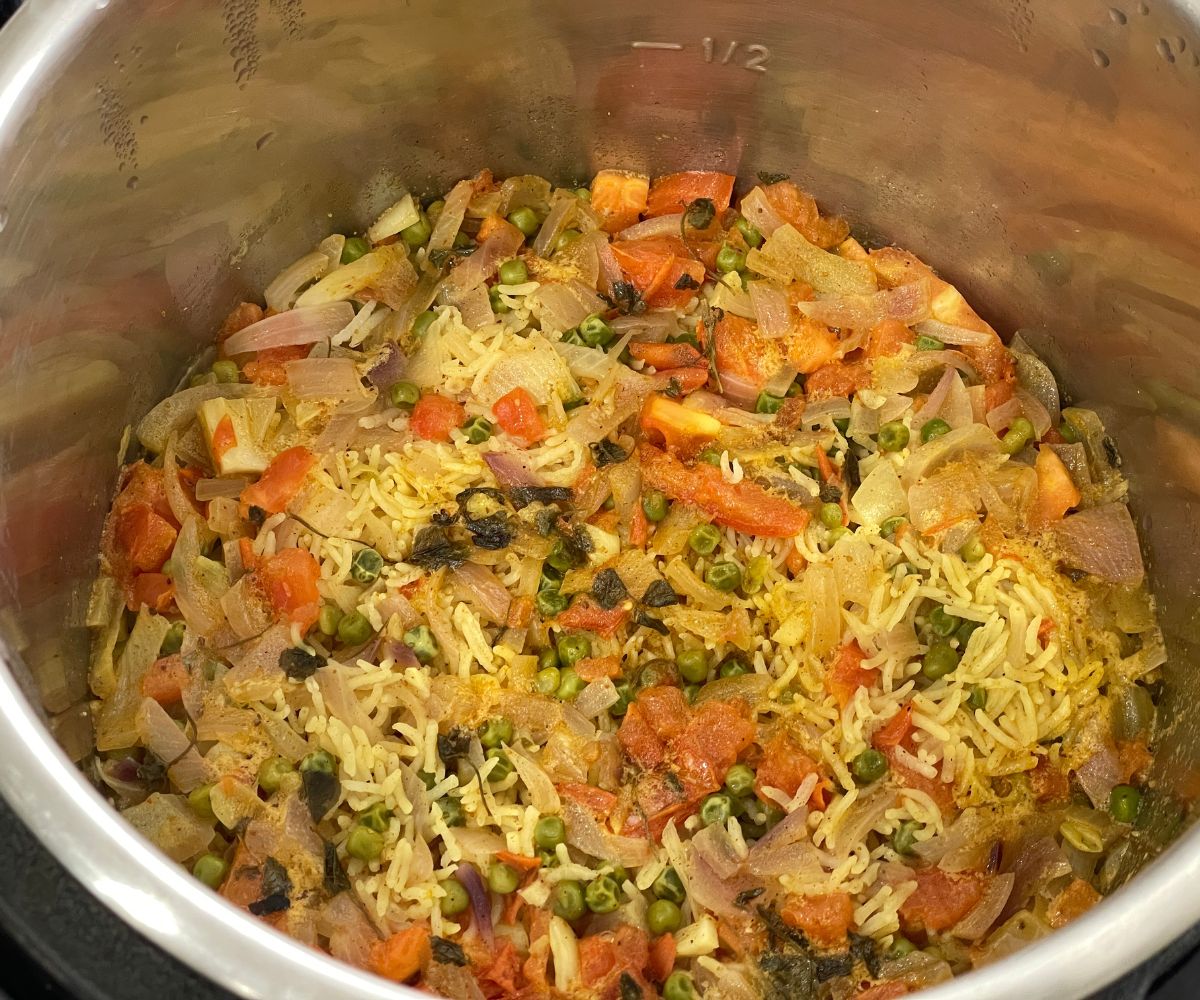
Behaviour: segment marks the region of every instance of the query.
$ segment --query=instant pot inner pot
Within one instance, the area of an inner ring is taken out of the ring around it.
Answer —
[[[350,0],[96,0],[31,0],[0,40],[0,346],[5,358],[0,396],[0,633],[30,700],[74,761],[89,753],[86,615],[101,522],[114,485],[122,433],[175,385],[232,304],[329,231],[361,228],[404,187],[430,191],[487,166],[499,175],[536,172],[567,182],[606,166],[723,169],[749,181],[758,170],[789,172],[827,207],[860,221],[863,240],[900,243],[941,269],[1000,331],[1022,333],[1054,365],[1067,394],[1101,411],[1128,472],[1170,650],[1155,778],[1163,807],[1180,820],[1197,792],[1197,585],[1200,477],[1200,260],[1200,142],[1194,128],[1200,90],[1196,4],[927,0],[887,6],[872,0],[672,3],[465,2]],[[0,770],[4,790],[30,816],[39,765],[16,754]],[[66,802],[42,817],[55,825],[93,822]],[[1186,822],[1162,822],[1164,840],[1177,835]]]

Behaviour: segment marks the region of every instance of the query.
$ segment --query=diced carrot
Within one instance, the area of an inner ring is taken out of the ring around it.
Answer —
[[[1048,757],[1039,757],[1037,765],[1029,773],[1030,787],[1038,803],[1066,801],[1070,795],[1070,785],[1068,777],[1064,769],[1053,764]]]
[[[634,285],[648,306],[659,307],[677,307],[685,304],[694,296],[694,290],[704,279],[705,269],[702,263],[693,259],[686,243],[678,236],[659,236],[634,240],[614,242],[610,247],[627,280]]]
[[[853,924],[854,905],[850,895],[843,891],[818,894],[789,896],[780,911],[780,915],[784,922],[803,931],[813,943],[821,947],[832,948],[841,944],[846,940],[848,931]]]
[[[621,673],[619,656],[615,655],[597,657],[585,657],[575,663],[575,669],[580,678],[589,682],[605,678],[613,679],[619,677]]]
[[[521,629],[527,627],[531,620],[534,606],[532,598],[523,596],[512,599],[505,624],[508,628]]]
[[[476,236],[477,243],[481,243],[491,236],[499,232],[510,230],[517,235],[521,235],[518,229],[499,215],[494,213],[485,217]]]
[[[116,539],[127,558],[131,568],[136,571],[153,572],[160,570],[173,549],[177,534],[175,527],[147,503],[137,503],[126,507],[117,514],[115,532]]]
[[[809,241],[825,249],[834,248],[849,235],[849,227],[844,220],[835,216],[821,217],[815,200],[791,181],[785,180],[764,187],[767,199],[776,213],[787,223],[791,224]]]
[[[873,359],[894,356],[905,346],[915,343],[915,335],[909,327],[895,319],[888,319],[877,325],[870,331],[866,353],[867,357]]]
[[[807,376],[835,359],[839,348],[839,339],[827,326],[805,318],[795,324],[794,332],[783,339],[788,362]]]
[[[535,856],[528,856],[506,851],[500,851],[495,854],[496,859],[522,873],[537,870],[542,864],[541,859]]]
[[[636,548],[644,548],[649,536],[649,523],[640,503],[634,505],[634,511],[631,519],[630,532],[630,544]]]
[[[258,481],[245,488],[240,495],[241,502],[248,507],[255,506],[270,514],[282,512],[297,494],[316,462],[316,456],[303,446],[296,446],[280,453],[273,459]]]
[[[506,433],[521,440],[527,445],[535,444],[546,437],[546,428],[537,408],[537,404],[528,390],[522,387],[517,387],[496,401],[493,405],[492,409],[499,425]]]
[[[899,711],[874,733],[872,740],[873,744],[876,748],[885,748],[903,745],[913,728],[912,717],[913,710],[911,702],[904,704]]]
[[[1052,928],[1057,929],[1077,918],[1101,901],[1101,896],[1089,883],[1076,877],[1052,900],[1047,909],[1047,921]]]
[[[457,401],[435,394],[422,395],[414,407],[409,423],[412,433],[420,439],[445,442],[450,440],[451,431],[465,423],[466,416],[464,408]]]
[[[238,548],[243,568],[248,572],[256,568],[259,560],[254,550],[253,541],[247,537],[243,537],[238,540]]]
[[[561,798],[572,801],[586,808],[600,821],[606,820],[611,812],[616,801],[617,796],[613,793],[585,783],[562,783],[555,786]]]
[[[139,573],[134,576],[128,592],[127,607],[132,611],[138,611],[143,605],[153,611],[160,613],[167,611],[174,603],[174,586],[170,578],[161,573]]]
[[[825,679],[825,687],[835,698],[840,708],[844,709],[852,701],[859,688],[871,688],[878,679],[878,671],[874,668],[864,669],[861,665],[866,655],[857,642],[851,642],[842,647],[838,657],[828,670]]]
[[[590,189],[591,195],[590,202],[592,209],[601,217],[601,228],[610,233],[615,233],[635,223],[646,209],[649,190],[649,178],[645,175],[629,171],[611,170],[600,170],[593,178]]]
[[[1038,448],[1035,469],[1037,480],[1037,494],[1030,515],[1031,526],[1042,527],[1061,520],[1069,509],[1078,505],[1081,500],[1081,495],[1062,460],[1048,447]]]
[[[180,655],[177,653],[173,655],[157,658],[142,678],[141,691],[144,697],[152,698],[163,706],[171,706],[181,702],[183,689],[190,679],[189,672]]]
[[[661,442],[669,451],[689,456],[720,434],[723,425],[713,416],[682,405],[661,395],[652,393],[645,401],[640,418],[641,427],[647,438],[655,443]]]
[[[312,345],[297,345],[260,350],[254,360],[247,363],[243,368],[243,372],[249,381],[259,385],[281,386],[287,383],[286,363],[308,357]]]
[[[941,931],[950,928],[965,916],[978,902],[984,892],[984,876],[976,872],[949,873],[937,867],[917,869],[915,873],[917,888],[900,907],[900,915],[905,927],[918,930]]]
[[[703,387],[709,380],[709,371],[707,365],[692,367],[684,367],[656,373],[651,377],[655,383],[655,388],[673,397],[687,395]]]
[[[661,371],[683,367],[695,367],[704,363],[704,358],[696,348],[687,343],[648,343],[632,342],[628,345],[631,356],[648,364]]]
[[[909,994],[909,988],[903,981],[891,981],[878,983],[867,987],[860,992],[854,995],[853,1000],[896,1000]]]
[[[664,933],[651,942],[646,970],[647,976],[653,981],[661,983],[668,977],[673,970],[676,956],[676,941],[672,933]]]
[[[648,218],[681,212],[690,204],[700,198],[706,198],[712,201],[718,212],[724,211],[730,204],[735,179],[733,175],[715,172],[697,171],[685,171],[655,178],[650,187],[647,205],[644,213]]]
[[[256,572],[266,595],[276,613],[300,625],[305,632],[317,620],[320,608],[320,596],[317,586],[321,568],[311,553],[304,549],[290,548],[265,558]]]
[[[603,609],[587,594],[579,597],[564,611],[557,618],[557,622],[562,628],[594,632],[609,638],[623,625],[630,615],[630,609],[620,604],[610,610]]]
[[[214,460],[220,462],[223,456],[238,445],[237,437],[231,417],[227,414],[218,423],[213,433],[211,449]]]
[[[1121,776],[1126,782],[1145,771],[1154,760],[1144,740],[1118,741],[1117,748]]]
[[[900,784],[924,792],[937,803],[943,814],[953,808],[955,802],[952,785],[937,778],[931,778],[911,768],[896,754],[894,745],[883,748],[884,755],[888,757],[891,771]]]
[[[430,930],[426,925],[414,924],[372,945],[369,963],[371,972],[396,982],[406,982],[425,969],[431,958]]]

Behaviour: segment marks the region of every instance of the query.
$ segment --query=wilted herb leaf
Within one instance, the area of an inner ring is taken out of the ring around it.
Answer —
[[[698,230],[707,229],[714,220],[716,213],[716,207],[712,199],[705,197],[696,199],[687,205],[683,217],[684,226]]]
[[[433,959],[438,963],[464,967],[470,964],[463,948],[457,943],[441,937],[433,936],[430,941]]]
[[[680,603],[679,595],[675,592],[667,581],[659,579],[652,582],[647,588],[640,602],[647,606],[656,608],[676,605]]]
[[[608,465],[615,464],[625,461],[629,457],[629,453],[617,443],[605,439],[590,445],[590,449],[595,463],[598,468],[602,468]]]
[[[451,540],[444,527],[437,525],[430,525],[421,529],[414,539],[408,561],[423,568],[432,570],[444,567],[457,567],[467,560],[468,550],[464,544]]]
[[[335,845],[331,842],[325,840],[324,845],[323,886],[326,893],[331,897],[351,888],[351,884],[348,876],[339,861]]]
[[[758,171],[757,176],[761,183],[765,185],[770,185],[790,179],[790,175],[786,173],[775,173],[764,171]]]
[[[611,610],[629,596],[627,588],[615,570],[610,567],[600,571],[593,580],[591,591],[593,596],[599,605],[605,610]]]
[[[315,652],[298,647],[293,647],[285,650],[280,654],[279,663],[288,678],[294,680],[303,680],[313,675],[320,668],[326,665],[326,658]]]

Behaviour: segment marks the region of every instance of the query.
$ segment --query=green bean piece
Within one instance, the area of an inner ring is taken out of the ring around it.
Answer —
[[[1022,416],[1015,419],[1001,439],[1001,450],[1007,454],[1015,455],[1024,449],[1035,437],[1035,431],[1033,425],[1027,418]]]
[[[535,602],[540,615],[544,618],[552,618],[565,611],[569,604],[569,598],[556,590],[542,590],[536,595]]]
[[[735,226],[742,235],[748,246],[752,248],[757,248],[761,246],[764,240],[763,234],[756,227],[743,217],[739,217],[735,222]]]
[[[682,924],[682,914],[679,906],[668,900],[657,900],[648,906],[646,918],[648,929],[651,935],[657,936],[666,933],[672,933],[680,928]]]
[[[922,427],[920,436],[923,443],[927,443],[950,432],[951,428],[945,420],[936,417],[925,422]]]
[[[367,642],[373,632],[369,620],[360,612],[356,610],[342,617],[337,627],[337,636],[341,643],[348,646],[356,646]]]
[[[717,671],[720,678],[727,678],[741,676],[750,673],[750,667],[739,653],[733,653],[723,659],[720,663]]]
[[[580,882],[573,880],[565,880],[557,883],[551,894],[551,903],[554,914],[567,921],[573,921],[582,917],[587,910],[584,890]]]
[[[470,897],[466,890],[456,878],[450,878],[438,883],[444,893],[439,903],[439,908],[443,916],[450,918],[458,915],[466,911],[470,904]]]
[[[557,668],[560,662],[558,656],[557,651],[554,646],[547,646],[540,651],[538,655],[538,664],[539,670],[543,670],[547,668]]]
[[[935,681],[951,673],[957,668],[961,655],[946,641],[941,638],[931,643],[923,659],[922,668],[922,674],[931,681]]]
[[[384,844],[383,834],[362,825],[355,825],[351,830],[345,842],[347,854],[362,861],[367,862],[375,861],[382,855]]]
[[[357,582],[367,586],[377,580],[381,573],[384,563],[382,556],[375,549],[367,547],[357,551],[352,560],[350,571],[350,576]]]
[[[916,339],[915,346],[918,351],[939,351],[945,348],[945,343],[936,338],[925,335],[919,335]]]
[[[906,518],[902,516],[895,516],[887,519],[880,524],[880,534],[886,537],[894,536],[899,527],[906,522]]]
[[[631,686],[628,682],[621,682],[614,685],[618,694],[618,700],[610,706],[608,710],[610,715],[615,718],[620,718],[627,714],[628,708],[634,697],[634,693]]]
[[[753,790],[756,778],[755,771],[748,765],[739,763],[733,765],[726,774],[724,783],[727,790],[735,796],[740,797],[746,796]]]
[[[159,657],[173,655],[181,650],[186,627],[184,622],[179,621],[173,623],[164,637],[159,652]]]
[[[474,416],[461,427],[469,443],[477,445],[485,442],[491,437],[494,431],[494,427],[492,423],[481,416]]]
[[[557,538],[554,542],[550,552],[546,559],[551,568],[560,572],[565,572],[573,568],[576,563],[576,558],[566,546],[562,538]]]
[[[358,814],[355,820],[362,826],[379,833],[385,833],[389,828],[392,811],[380,800]]]
[[[497,748],[486,751],[485,759],[497,761],[495,765],[489,773],[487,779],[489,783],[497,784],[504,781],[515,769],[510,758],[505,751]]]
[[[765,391],[761,391],[757,398],[755,405],[755,412],[766,414],[774,414],[779,412],[783,405],[784,397],[776,396]]]
[[[258,771],[258,785],[266,794],[271,795],[278,791],[285,777],[295,771],[291,762],[281,757],[271,757],[262,762]]]
[[[503,262],[498,269],[498,276],[500,283],[507,286],[520,285],[526,283],[529,277],[527,266],[523,260],[518,258]]]
[[[967,707],[973,712],[979,710],[986,710],[988,694],[985,688],[980,685],[973,685],[969,688],[969,692],[966,702]]]
[[[880,426],[877,437],[880,450],[887,452],[897,452],[905,448],[909,444],[910,433],[908,427],[899,420],[887,421]]]
[[[715,563],[706,569],[704,576],[705,582],[716,590],[724,592],[731,592],[739,587],[742,581],[742,571],[735,563],[727,561],[721,561]]]
[[[482,745],[485,749],[493,749],[499,747],[503,744],[511,744],[514,733],[513,722],[504,716],[490,718],[479,730],[479,738]]]
[[[489,867],[487,879],[489,889],[499,895],[507,895],[512,893],[519,887],[520,877],[517,871],[511,866],[505,863],[493,862]]]
[[[210,853],[205,853],[198,858],[192,868],[192,874],[201,882],[214,890],[220,887],[228,873],[229,867],[228,863],[218,855]]]
[[[546,667],[538,671],[535,677],[535,688],[540,695],[552,696],[556,693],[561,682],[560,670],[556,667]]]
[[[354,262],[370,252],[371,248],[369,243],[364,237],[351,237],[346,239],[341,256],[341,264],[346,265]]]
[[[656,878],[651,886],[651,891],[657,899],[667,899],[681,906],[687,896],[681,879],[673,867],[667,866]]]
[[[551,850],[561,843],[565,842],[566,833],[565,824],[560,816],[542,816],[536,823],[534,833],[534,842],[539,848]]]
[[[888,771],[888,760],[880,751],[873,749],[866,749],[853,759],[850,765],[850,769],[857,782],[864,784],[869,784],[881,779]]]
[[[240,382],[240,372],[236,362],[229,360],[217,360],[212,366],[212,371],[219,383],[231,384]]]
[[[414,383],[402,381],[392,385],[389,390],[389,398],[393,405],[402,409],[411,409],[420,400],[421,391]]]
[[[691,530],[688,540],[689,547],[699,555],[706,556],[714,552],[721,540],[721,531],[711,524],[700,524]]]
[[[588,909],[594,913],[600,914],[611,913],[619,907],[621,899],[621,890],[616,880],[609,875],[601,875],[589,883],[585,890],[585,899]]]
[[[648,521],[652,523],[658,523],[665,519],[669,511],[669,503],[665,494],[658,490],[649,490],[642,496],[641,501],[642,510]]]
[[[692,683],[702,683],[707,680],[709,668],[709,657],[707,651],[702,648],[697,647],[681,650],[676,656],[676,665],[682,678],[686,681]]]
[[[413,651],[420,663],[429,663],[437,656],[440,650],[439,643],[428,625],[418,625],[404,632],[403,640]]]
[[[557,651],[560,663],[567,667],[573,667],[578,661],[591,655],[591,642],[587,635],[581,634],[568,634],[560,637],[557,643]]]
[[[936,605],[928,615],[928,621],[931,629],[935,635],[946,638],[954,634],[961,621],[958,617],[947,613],[943,605]]]
[[[336,764],[335,760],[329,752],[322,749],[319,749],[311,752],[302,758],[299,764],[299,771],[302,773],[315,771],[330,774],[334,773]]]

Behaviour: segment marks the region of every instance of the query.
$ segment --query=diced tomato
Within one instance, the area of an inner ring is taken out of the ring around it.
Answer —
[[[781,340],[761,336],[756,325],[747,319],[726,311],[715,325],[715,354],[717,370],[722,375],[736,378],[758,389],[772,378],[785,364],[787,360]]]
[[[806,376],[834,360],[839,348],[839,341],[836,335],[825,325],[803,317],[794,326],[794,332],[782,340],[786,353],[787,361]]]
[[[1051,762],[1048,757],[1039,757],[1037,765],[1029,773],[1030,787],[1038,803],[1065,801],[1070,797],[1070,783],[1065,771]]]
[[[115,532],[117,542],[127,558],[128,564],[134,571],[153,572],[160,570],[173,549],[177,535],[176,529],[171,522],[156,512],[148,503],[136,503],[117,512]]]
[[[258,481],[245,488],[240,495],[241,501],[249,507],[255,506],[270,514],[282,512],[297,494],[316,462],[316,456],[303,446],[296,446],[280,453],[273,459]]]
[[[237,446],[237,437],[231,417],[227,414],[217,425],[212,436],[211,451],[215,461],[220,462],[224,455]]]
[[[261,865],[239,840],[227,876],[218,893],[235,905],[244,909],[251,903],[262,898],[262,886],[263,878]]]
[[[189,672],[179,653],[168,656],[157,658],[142,678],[141,691],[144,697],[152,698],[163,706],[171,706],[181,702],[183,689],[189,681]]]
[[[656,766],[665,760],[665,747],[663,741],[658,737],[642,709],[635,704],[629,706],[618,732],[618,737],[622,748],[629,759],[645,769]]]
[[[837,397],[850,397],[859,389],[871,387],[872,379],[871,372],[865,363],[860,361],[849,362],[842,360],[828,363],[811,373],[804,384],[807,399],[814,400]]]
[[[605,678],[614,679],[620,676],[621,672],[619,656],[612,655],[600,657],[584,657],[575,664],[575,669],[580,678],[589,682]]]
[[[985,405],[985,412],[989,412],[1012,399],[1016,389],[1012,382],[998,382],[987,386],[984,393]]]
[[[659,236],[635,240],[614,242],[610,247],[627,280],[634,285],[648,306],[661,307],[676,307],[684,305],[693,297],[695,288],[704,280],[705,270],[703,263],[693,259],[686,243],[679,236]],[[690,282],[681,281],[686,274]]]
[[[242,302],[231,311],[224,321],[217,334],[217,343],[221,344],[232,335],[265,318],[263,308],[254,303]]]
[[[684,731],[691,719],[691,711],[680,689],[668,686],[654,686],[642,690],[629,708],[618,732],[619,740],[628,757],[640,766],[653,767],[665,760],[665,745]]]
[[[811,941],[820,947],[833,948],[843,943],[853,922],[854,905],[849,894],[844,892],[833,892],[820,894],[789,896],[779,914],[788,925],[802,930]]]
[[[430,928],[421,924],[413,924],[382,941],[377,942],[372,946],[370,958],[370,970],[376,974],[397,982],[405,982],[426,968],[431,958]]]
[[[161,613],[167,611],[174,603],[174,586],[169,577],[161,573],[139,573],[134,576],[128,593],[127,606],[131,611],[138,611],[143,605],[156,612]]]
[[[498,214],[493,213],[485,217],[476,236],[477,243],[481,244],[489,237],[501,232],[512,231],[508,234],[517,242],[521,242],[524,238],[518,229]]]
[[[859,688],[871,688],[878,679],[878,671],[874,668],[864,669],[861,665],[866,655],[857,642],[851,642],[842,647],[837,658],[825,676],[825,687],[835,698],[840,708],[844,709],[854,697]]]
[[[912,769],[899,758],[894,747],[886,747],[882,750],[889,760],[891,771],[900,784],[926,793],[940,808],[945,813],[954,806],[954,794],[952,785],[937,778],[930,778]]]
[[[592,935],[582,939],[579,943],[580,976],[585,985],[594,985],[609,975],[615,966],[617,957],[615,948],[611,941],[599,935]]]
[[[505,623],[508,628],[522,629],[527,627],[532,619],[532,615],[534,606],[532,598],[525,596],[512,598]]]
[[[911,703],[905,703],[900,710],[878,729],[874,732],[873,739],[874,746],[881,749],[903,745],[913,729],[912,717],[913,709]]]
[[[771,206],[784,222],[791,224],[807,239],[816,245],[826,249],[835,247],[849,236],[849,228],[845,221],[835,216],[822,218],[813,198],[798,188],[793,182],[785,180],[765,187],[764,191]]]
[[[238,538],[238,551],[242,564],[243,569],[248,572],[254,570],[259,563],[259,559],[254,550],[253,541],[247,537]]]
[[[965,916],[979,902],[984,890],[984,876],[976,872],[948,873],[937,867],[917,869],[915,873],[917,888],[900,907],[900,915],[905,927],[912,930],[941,931],[950,928]]]
[[[810,774],[822,774],[817,762],[800,748],[785,731],[778,731],[762,748],[762,756],[756,771],[756,790],[761,797],[765,788],[775,788],[792,797]],[[816,789],[822,788],[819,782]],[[819,791],[814,791],[815,797]]]
[[[631,356],[648,364],[661,371],[684,367],[695,367],[704,363],[704,358],[696,348],[687,343],[646,343],[632,342],[628,345]]]
[[[311,349],[311,345],[298,345],[260,350],[255,359],[244,366],[243,371],[248,380],[256,384],[279,386],[287,383],[286,363],[307,358]]]
[[[610,984],[614,988],[613,997],[618,995],[615,990],[622,974],[626,974],[643,988],[642,996],[651,992],[643,977],[649,958],[649,945],[646,933],[627,924],[621,924],[614,930],[586,936],[579,941],[580,964],[580,977],[585,986],[592,987],[600,997],[608,997]]]
[[[866,354],[871,359],[894,356],[901,351],[903,346],[915,344],[915,335],[909,327],[895,319],[888,319],[877,325],[870,331]]]
[[[676,942],[672,933],[664,933],[651,942],[646,969],[646,974],[653,982],[663,983],[673,970],[676,957]]]
[[[531,914],[528,935],[530,943],[529,954],[522,966],[522,975],[535,992],[530,992],[530,998],[550,995],[547,982],[548,974],[548,962],[550,954],[549,939],[549,931],[551,915],[547,909],[532,909]]]
[[[592,209],[601,217],[601,228],[610,233],[615,233],[635,223],[646,209],[649,186],[649,177],[634,172],[615,170],[601,170],[593,178],[590,189],[591,195],[590,202]]]
[[[562,783],[555,786],[561,798],[575,802],[587,809],[600,821],[606,820],[611,811],[616,800],[615,794],[595,786],[583,783]]]
[[[265,558],[256,572],[268,599],[277,614],[299,624],[305,632],[317,619],[320,607],[320,596],[317,585],[321,568],[311,553],[304,549],[290,548]]]
[[[1035,527],[1041,527],[1062,520],[1067,511],[1081,502],[1081,495],[1065,465],[1056,453],[1047,446],[1038,449],[1035,465],[1037,480],[1037,491],[1030,517],[1030,524]]]
[[[728,702],[710,699],[697,707],[685,730],[671,742],[669,752],[689,793],[695,796],[716,790],[724,781],[727,773],[742,752],[753,744],[756,730],[744,701]]]
[[[1047,909],[1047,921],[1052,928],[1060,928],[1089,910],[1101,900],[1100,894],[1087,882],[1076,877],[1053,899]]]
[[[685,171],[655,178],[650,187],[648,200],[644,214],[649,217],[678,213],[684,211],[688,205],[700,198],[706,198],[712,201],[717,211],[721,212],[728,208],[731,200],[735,178],[729,174],[701,171]]]
[[[507,938],[497,940],[494,952],[489,956],[490,960],[489,964],[477,972],[477,978],[484,987],[484,992],[487,996],[508,998],[518,996],[520,992],[521,963],[520,956],[513,942]],[[488,989],[486,984],[491,984],[496,989]]]
[[[640,448],[640,457],[645,486],[660,490],[673,500],[689,503],[708,513],[718,522],[750,534],[768,537],[792,537],[803,531],[809,520],[808,512],[790,502],[767,493],[763,488],[747,480],[734,484],[727,482],[718,468],[701,462],[690,468],[677,459],[650,445],[643,444]]]
[[[414,407],[409,425],[413,434],[421,439],[435,441],[449,441],[451,432],[465,422],[466,416],[464,408],[457,401],[435,394],[422,395]]]
[[[528,446],[545,439],[546,429],[534,399],[527,389],[519,386],[503,396],[494,403],[492,409],[501,428],[511,436],[521,439]]]
[[[649,522],[639,502],[634,507],[629,533],[630,544],[636,548],[644,547],[649,537]]]
[[[662,442],[669,451],[686,455],[690,455],[717,436],[722,431],[722,425],[715,417],[682,405],[653,392],[646,400],[641,413],[640,422],[644,434],[653,442]]]
[[[630,610],[623,605],[619,605],[610,610],[603,609],[587,594],[575,599],[571,605],[557,617],[556,621],[564,629],[588,631],[610,638],[629,618]]]
[[[709,371],[707,365],[702,366],[678,368],[662,372],[657,372],[651,377],[654,381],[656,389],[667,393],[672,396],[684,396],[701,388],[709,381]]]

